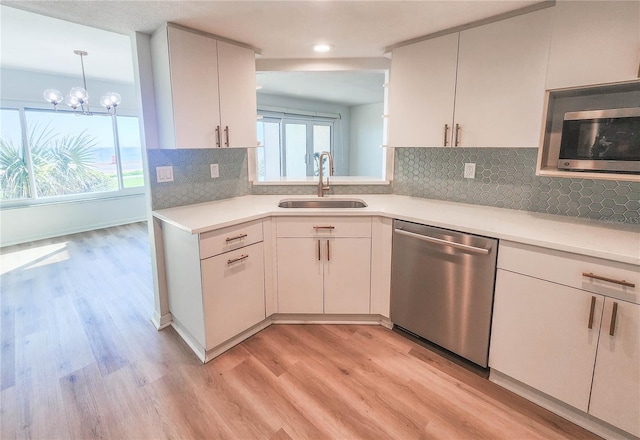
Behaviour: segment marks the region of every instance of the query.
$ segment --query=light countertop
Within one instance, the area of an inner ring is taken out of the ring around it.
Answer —
[[[278,208],[278,201],[285,199],[317,199],[313,196],[253,195],[154,211],[153,216],[192,234],[197,234],[222,228],[247,221],[273,216],[382,216],[456,230],[485,236],[627,263],[640,265],[640,225],[621,224],[523,211],[395,195],[371,195],[327,196],[326,199],[360,199],[367,203],[368,207],[351,209]]]

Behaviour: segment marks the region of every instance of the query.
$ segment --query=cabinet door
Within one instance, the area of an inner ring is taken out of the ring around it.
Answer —
[[[206,259],[201,261],[202,271],[206,329],[206,350],[213,348],[265,319],[264,272],[263,243],[259,243]]]
[[[173,107],[173,119],[175,130],[175,148],[212,148],[216,146],[216,128],[219,124],[220,118],[219,107],[217,55],[216,40],[179,29],[168,27],[168,33],[171,79],[171,91]]]
[[[545,94],[545,84],[551,26],[550,19],[551,9],[546,9],[460,32],[455,111],[455,124],[459,124],[458,140],[459,146],[470,147],[480,146],[485,147],[535,147],[539,145]]]
[[[370,314],[371,250],[371,240],[367,238],[339,238],[322,240],[325,252],[324,263],[324,312],[330,314]]]
[[[497,272],[489,363],[490,367],[585,412],[587,411],[603,304],[603,297],[560,285],[499,269]],[[591,329],[588,328],[592,298],[596,298]]]
[[[547,89],[631,80],[638,78],[640,37],[640,1],[606,1],[578,2],[557,2],[553,9],[553,29],[547,79]]]
[[[256,119],[257,115],[255,69],[255,53],[249,49],[218,41],[217,45],[218,55],[218,65],[222,146],[231,147],[257,147]]]
[[[277,251],[278,313],[323,313],[323,268],[321,240],[308,237],[303,238],[277,238]]]
[[[640,305],[618,300],[606,298],[595,367],[589,413],[594,416],[626,431],[640,438]],[[617,304],[615,324],[612,329],[613,305]],[[613,331],[613,336],[609,334]]]
[[[457,33],[398,48],[393,50],[390,74],[388,132],[388,145],[396,147],[436,147],[445,145],[445,123],[449,126],[446,144],[450,145],[455,90],[458,37]]]

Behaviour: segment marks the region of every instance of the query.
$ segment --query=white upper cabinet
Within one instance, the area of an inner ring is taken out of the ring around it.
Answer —
[[[220,124],[222,132],[222,146],[231,147],[257,147],[256,118],[257,113],[255,56],[254,52],[248,49],[220,41],[217,41],[220,108]]]
[[[389,92],[388,145],[396,147],[437,147],[445,145],[445,138],[449,142],[453,116],[456,80],[457,53],[459,33],[456,33],[398,48],[393,50],[391,66]]]
[[[551,26],[550,9],[535,12],[395,49],[392,58],[389,98],[389,145],[397,147],[478,146],[532,147],[538,145],[543,111],[546,73]]]
[[[460,36],[455,107],[454,131],[458,131],[454,139],[459,146],[480,147],[535,147],[539,145],[545,94],[545,83],[551,28],[551,9],[547,9],[460,32]]]
[[[582,2],[564,1],[557,3],[554,9],[553,30],[546,86],[550,89],[597,84],[636,79],[639,75],[640,55],[640,1],[604,1]]]
[[[255,56],[252,50],[224,42],[196,33],[170,26],[156,32],[151,39],[152,61],[153,66],[160,147],[169,148],[257,147],[256,125]]]

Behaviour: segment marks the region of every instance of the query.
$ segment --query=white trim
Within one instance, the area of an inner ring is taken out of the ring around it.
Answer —
[[[154,311],[153,315],[150,319],[157,330],[161,330],[171,325],[172,321],[172,314],[168,313],[164,315],[160,315],[157,311]]]

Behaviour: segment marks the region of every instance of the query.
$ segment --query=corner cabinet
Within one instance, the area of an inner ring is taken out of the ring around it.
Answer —
[[[219,40],[205,34],[177,27],[169,24],[156,31],[151,39],[151,47],[160,148],[192,148],[257,147],[256,125],[255,54],[251,49]]]
[[[166,223],[163,224],[163,235],[169,306],[172,317],[172,325],[203,362],[207,361],[268,325],[265,321],[266,315],[265,292],[265,255],[263,243],[263,229],[262,219],[215,231],[194,235]]]
[[[276,244],[278,314],[370,314],[371,280],[371,241],[372,221],[370,217],[288,217],[277,219]]]
[[[452,34],[393,49],[390,75],[388,145],[396,147],[409,147],[476,146],[533,147],[538,145],[543,111],[547,60],[551,28],[550,19],[551,9],[545,9]]]
[[[635,266],[507,242],[501,242],[499,251],[489,365],[494,375],[496,371],[635,436],[640,436],[640,341],[640,269]]]

